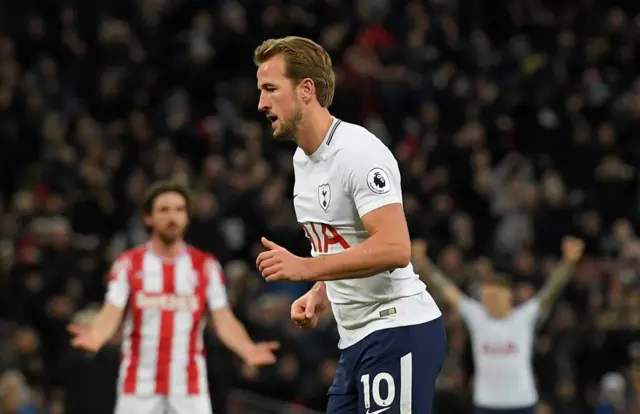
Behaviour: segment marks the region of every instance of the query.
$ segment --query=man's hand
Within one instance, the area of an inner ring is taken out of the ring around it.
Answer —
[[[304,259],[293,254],[284,248],[274,243],[263,237],[261,241],[264,246],[267,250],[259,254],[257,258],[256,265],[267,282],[276,281],[301,281],[310,280],[311,273]]]
[[[102,344],[98,338],[96,338],[91,327],[91,326],[80,325],[76,324],[68,325],[68,330],[73,336],[71,343],[72,346],[79,349],[95,353],[99,351],[102,346]]]
[[[255,367],[269,365],[276,363],[276,358],[273,352],[280,348],[280,344],[277,342],[261,342],[253,344],[244,354],[243,359],[247,365]]]
[[[580,239],[572,236],[568,236],[563,239],[563,245],[562,247],[564,260],[571,262],[575,262],[579,261],[582,257],[584,249],[584,242]]]
[[[327,307],[326,297],[323,292],[319,291],[313,288],[301,297],[294,301],[291,307],[291,319],[299,328],[306,329],[312,329],[318,326],[319,320],[319,316]]]
[[[563,255],[563,259],[561,263],[555,267],[549,278],[538,295],[541,305],[541,309],[546,311],[550,309],[574,273],[577,263],[582,257],[584,246],[584,242],[580,239],[572,236],[568,236],[563,239],[562,247]]]

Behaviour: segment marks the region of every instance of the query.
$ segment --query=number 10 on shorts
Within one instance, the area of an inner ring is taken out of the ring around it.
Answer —
[[[363,402],[367,414],[377,414],[382,413],[390,409],[396,397],[396,384],[393,376],[388,372],[378,372],[372,379],[370,374],[363,374],[360,380],[363,386]],[[400,359],[400,401],[399,414],[411,414],[412,406],[412,354],[408,353]],[[386,386],[386,396],[381,391],[381,387],[384,382]],[[380,407],[375,411],[369,411],[372,405],[372,400],[375,407]]]

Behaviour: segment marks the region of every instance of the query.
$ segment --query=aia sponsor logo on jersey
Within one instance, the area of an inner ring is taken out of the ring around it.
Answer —
[[[197,312],[200,308],[200,301],[197,296],[189,295],[181,295],[157,293],[138,292],[136,295],[136,303],[138,308],[145,309],[159,309],[164,311],[183,312]]]
[[[505,343],[487,343],[483,344],[483,353],[489,355],[509,355],[514,354],[518,352],[518,347],[515,343],[511,342]]]
[[[313,250],[318,254],[335,253],[349,249],[350,247],[349,243],[337,232],[335,228],[330,225],[322,223],[301,223],[304,232],[306,237],[310,242]],[[330,247],[335,246],[335,250]]]

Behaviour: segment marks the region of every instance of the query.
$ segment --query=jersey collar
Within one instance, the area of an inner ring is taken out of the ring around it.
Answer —
[[[326,152],[334,137],[337,128],[342,121],[334,116],[332,123],[326,134],[322,143],[318,149],[312,154],[308,157],[313,161],[319,161],[322,159],[322,155]]]

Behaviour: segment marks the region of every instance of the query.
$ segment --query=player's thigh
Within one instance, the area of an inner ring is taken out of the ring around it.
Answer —
[[[166,401],[165,397],[159,396],[141,396],[120,394],[118,397],[114,414],[165,414],[165,407]]]
[[[360,348],[358,344],[344,350],[337,365],[336,372],[333,382],[327,393],[328,399],[326,414],[353,414],[357,413],[359,403],[356,382],[358,380],[356,370]]]
[[[368,339],[369,345],[365,351],[358,372],[359,413],[364,414],[384,413],[389,414],[431,414],[436,379],[442,365],[446,351],[446,336],[442,321],[438,319],[424,324],[391,329],[374,333]]]
[[[175,396],[169,397],[169,407],[168,414],[212,414],[211,400],[208,394],[204,393],[202,394],[187,396]]]

